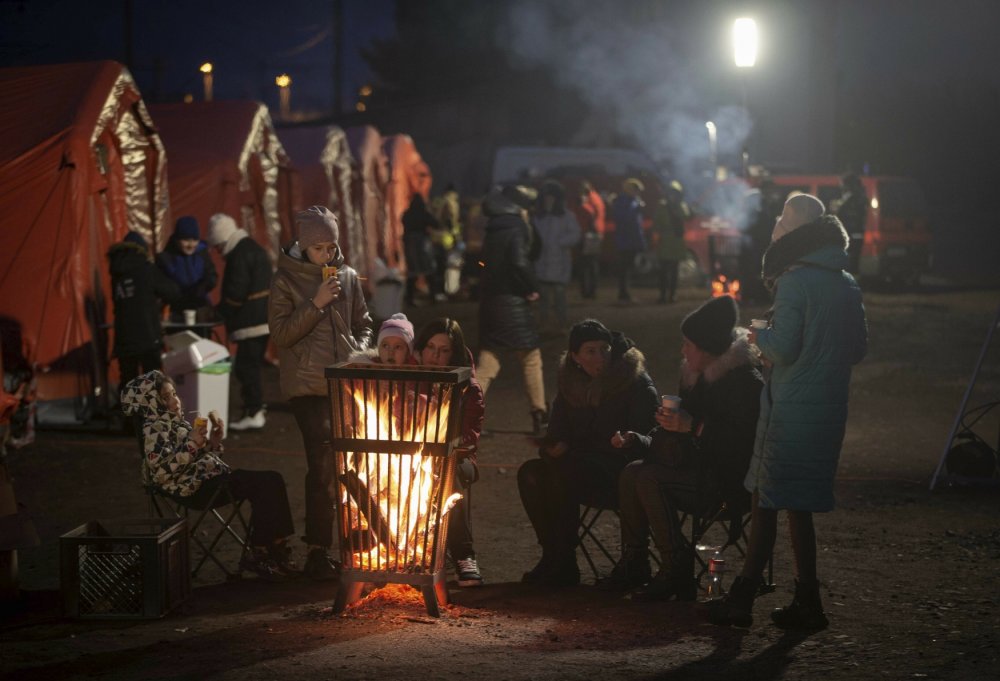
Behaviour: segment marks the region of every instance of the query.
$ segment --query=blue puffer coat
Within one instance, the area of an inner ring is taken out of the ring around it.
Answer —
[[[835,216],[824,216],[772,243],[764,257],[764,281],[776,291],[770,328],[757,331],[757,344],[764,358],[773,363],[762,395],[754,453],[744,484],[750,492],[758,491],[760,507],[819,512],[833,510],[833,484],[845,430],[851,367],[863,358],[867,349],[867,327],[860,289],[851,275],[846,272],[848,236]]]

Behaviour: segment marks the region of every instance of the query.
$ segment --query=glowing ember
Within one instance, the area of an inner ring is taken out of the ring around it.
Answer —
[[[736,278],[729,279],[724,275],[720,275],[711,283],[712,293],[712,297],[720,297],[727,294],[740,301],[740,281]]]

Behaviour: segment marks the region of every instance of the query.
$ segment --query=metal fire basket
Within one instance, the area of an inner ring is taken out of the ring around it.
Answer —
[[[449,602],[445,582],[445,551],[449,509],[458,497],[453,492],[461,414],[461,396],[470,379],[469,367],[407,367],[371,364],[343,363],[325,369],[331,398],[331,426],[337,484],[337,509],[340,552],[343,568],[333,611],[339,613],[360,598],[364,584],[402,583],[421,588],[428,614],[439,617],[439,606]]]

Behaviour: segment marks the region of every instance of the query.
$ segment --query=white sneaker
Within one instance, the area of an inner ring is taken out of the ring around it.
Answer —
[[[266,423],[265,410],[261,409],[252,416],[246,415],[239,420],[229,424],[229,430],[237,431],[263,429]]]

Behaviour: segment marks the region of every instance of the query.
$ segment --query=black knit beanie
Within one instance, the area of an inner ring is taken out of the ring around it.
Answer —
[[[594,319],[586,319],[575,324],[572,328],[569,335],[569,350],[577,353],[584,342],[599,340],[611,344],[612,338],[612,332],[600,322]]]
[[[733,339],[733,330],[739,319],[739,311],[735,301],[731,296],[726,295],[710,299],[685,317],[681,324],[681,332],[685,337],[701,349],[714,355],[722,355],[729,347]]]

